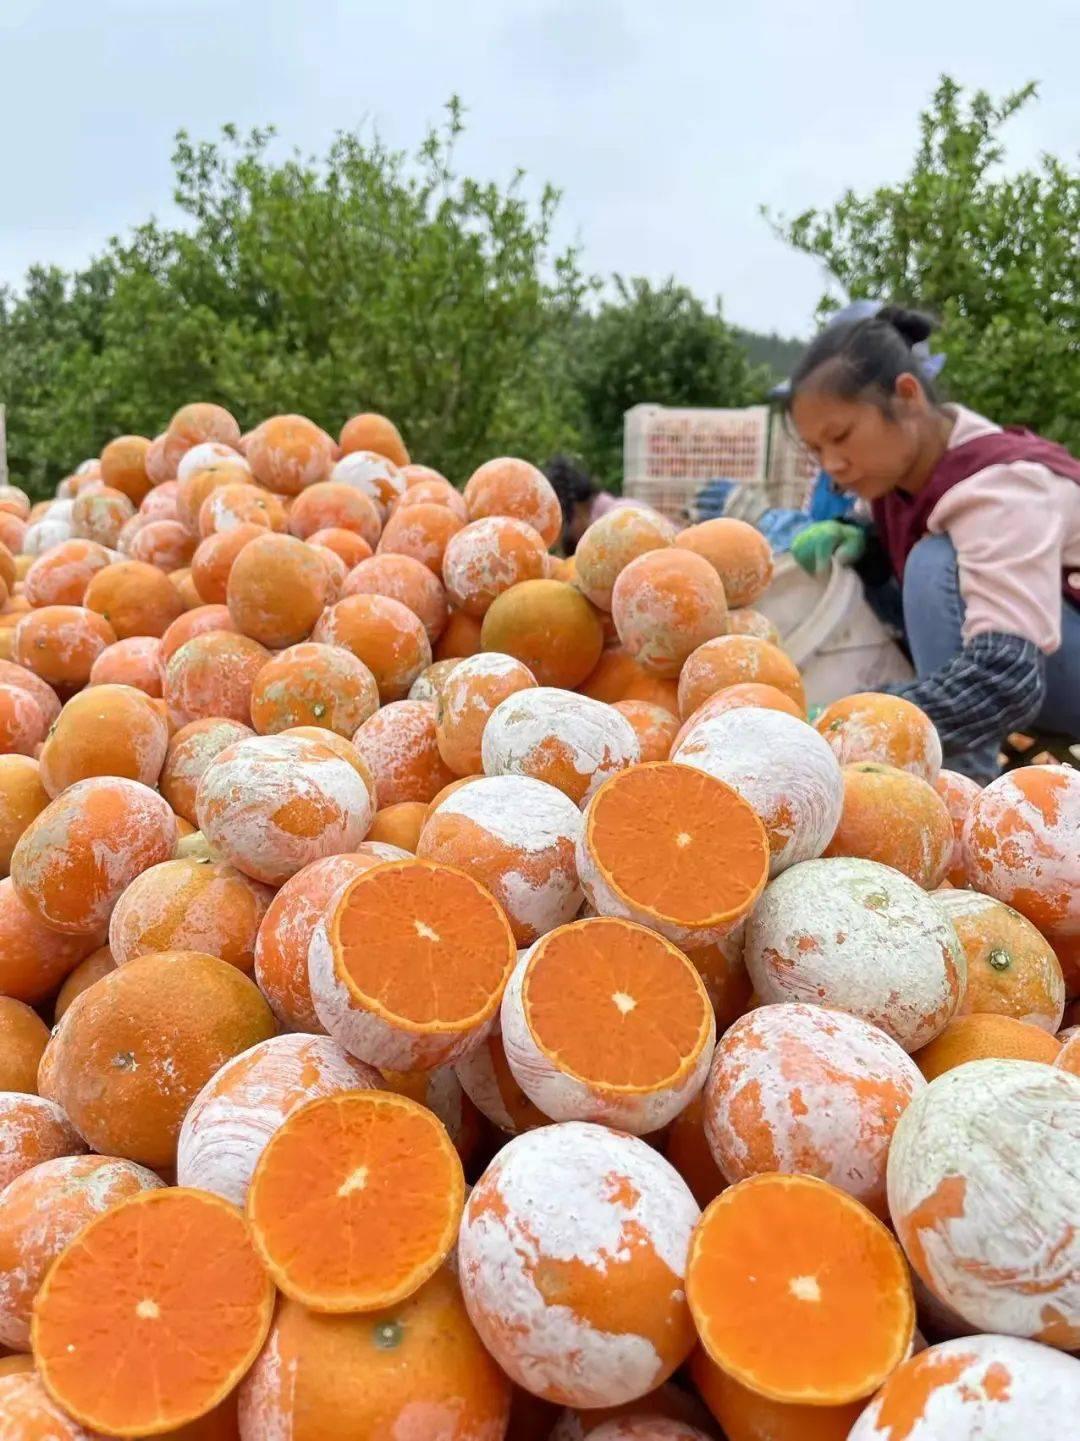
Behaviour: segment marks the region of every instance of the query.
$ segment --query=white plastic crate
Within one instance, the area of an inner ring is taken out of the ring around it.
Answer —
[[[765,405],[740,409],[678,409],[643,403],[626,412],[624,420],[624,465],[623,494],[645,501],[678,523],[685,523],[692,500],[703,483],[719,477],[761,486],[766,480],[769,432],[769,409]]]
[[[769,441],[768,474],[766,484],[770,505],[783,508],[802,509],[807,505],[814,480],[819,468],[811,453],[800,441],[789,423],[782,414],[775,414],[772,419]]]

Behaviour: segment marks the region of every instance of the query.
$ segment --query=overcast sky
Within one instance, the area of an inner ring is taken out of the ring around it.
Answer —
[[[223,122],[276,125],[285,142],[321,152],[334,131],[375,119],[388,143],[411,147],[451,92],[459,92],[470,111],[461,162],[476,175],[507,178],[516,166],[562,187],[561,237],[579,242],[589,270],[677,278],[707,297],[721,295],[729,318],[755,328],[806,335],[823,282],[817,266],[776,241],[758,212],[761,204],[791,213],[903,175],[916,145],[916,117],[941,71],[997,93],[1037,78],[1042,99],[1011,125],[1009,161],[1027,164],[1043,149],[1074,158],[1080,145],[1080,7],[1075,0],[911,0],[898,4],[677,0],[378,0],[0,0],[0,282],[16,283],[33,261],[79,265],[110,237],[149,216],[171,217],[170,139],[179,126],[208,139]]]

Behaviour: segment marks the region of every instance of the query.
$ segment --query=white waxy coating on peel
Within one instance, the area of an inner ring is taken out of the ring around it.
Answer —
[[[1080,773],[1066,766],[1039,766],[1003,775],[986,787],[972,803],[964,826],[963,843],[972,885],[1011,905],[1023,894],[1039,898],[1044,912],[1057,911],[1052,929],[1065,935],[1080,935]],[[1026,788],[1038,785],[1046,789],[1041,808]]]
[[[225,859],[250,877],[278,886],[308,863],[328,855],[351,851],[362,841],[375,813],[367,786],[355,767],[321,743],[298,736],[256,736],[236,744],[217,755],[202,775],[195,801],[200,830]],[[277,823],[274,816],[294,802],[324,813],[325,822],[315,835],[302,835]]]
[[[1064,1441],[1080,1403],[1080,1360],[1023,1339],[989,1334],[951,1340],[929,1348],[902,1364],[854,1424],[847,1441],[897,1441],[896,1404],[890,1405],[892,1397],[899,1392],[904,1441]]]
[[[932,897],[894,869],[861,858],[829,858],[807,861],[784,872],[766,887],[747,925],[744,957],[757,995],[763,1002],[802,1001],[846,1011],[880,1027],[910,1053],[937,1036],[957,1012],[966,988],[966,961],[954,929]]]
[[[242,1207],[255,1166],[272,1135],[294,1110],[312,1100],[359,1089],[382,1089],[382,1079],[374,1069],[356,1060],[330,1037],[298,1033],[275,1036],[230,1059],[212,1076],[192,1102],[181,1127],[177,1157],[177,1184],[210,1191]]]
[[[543,574],[546,551],[543,540],[534,527],[521,520],[507,516],[484,518],[470,522],[449,539],[443,555],[442,574],[448,597],[455,606],[478,616],[499,595],[521,580],[540,578]],[[519,546],[503,550],[502,540],[512,536],[518,538]]]
[[[139,1190],[161,1189],[165,1185],[155,1173],[131,1161],[118,1158],[79,1155],[50,1158],[22,1173],[4,1191],[4,1207],[0,1207],[0,1244],[5,1260],[15,1264],[0,1264],[0,1343],[18,1351],[31,1350],[31,1301],[51,1262],[89,1221]],[[12,1214],[19,1209],[18,1229],[12,1232]]]
[[[595,1125],[573,1122],[536,1129],[508,1142],[473,1189],[462,1220],[458,1253],[459,1274],[466,1306],[482,1341],[511,1378],[531,1391],[569,1405],[603,1406],[634,1400],[661,1384],[674,1367],[664,1364],[656,1345],[673,1318],[681,1318],[686,1304],[682,1288],[691,1234],[701,1212],[679,1174],[645,1142]],[[655,1335],[604,1332],[578,1317],[570,1307],[548,1302],[536,1281],[544,1262],[576,1262],[594,1272],[597,1291],[640,1285],[632,1263],[635,1238],[644,1238],[673,1277],[676,1289],[654,1296]]]
[[[192,446],[181,458],[177,466],[176,479],[181,480],[201,470],[211,470],[223,467],[235,467],[250,473],[251,468],[246,456],[229,446],[217,441],[205,441]]]
[[[894,1226],[912,1264],[933,1291],[971,1325],[986,1331],[1059,1341],[1061,1329],[1067,1328],[1072,1349],[1080,1346],[1080,1077],[1042,1063],[1017,1060],[978,1060],[941,1074],[907,1109],[894,1134],[888,1162],[888,1198]]]
[[[574,918],[582,899],[574,858],[574,847],[582,828],[582,812],[559,790],[538,780],[522,776],[480,777],[450,794],[426,822],[418,848],[419,856],[453,865],[485,879],[510,919],[521,945]],[[497,861],[498,875],[487,873]]]
[[[697,768],[729,784],[756,810],[769,832],[772,855],[769,875],[774,877],[794,864],[819,857],[830,843],[843,809],[844,789],[842,769],[829,746],[811,726],[781,711],[744,707],[727,711],[693,726],[671,757],[674,761]]]
[[[583,805],[607,778],[640,760],[640,746],[631,723],[612,707],[595,700],[552,687],[536,687],[517,692],[498,704],[488,720],[482,738],[482,758],[486,776],[518,774],[549,781],[553,766],[569,768],[573,775],[571,800]]]
[[[808,1172],[848,1192],[880,1215],[885,1215],[885,1169],[891,1135],[907,1103],[927,1085],[917,1066],[901,1048],[880,1029],[843,1012],[796,1002],[762,1006],[737,1019],[716,1046],[705,1092],[704,1127],[714,1159],[730,1185],[767,1169],[787,1173]]]
[[[556,1122],[575,1121],[596,1122],[643,1137],[670,1123],[700,1092],[705,1083],[716,1037],[713,1017],[692,1065],[683,1076],[650,1092],[605,1093],[582,1078],[563,1070],[540,1048],[524,1013],[523,991],[526,973],[538,950],[535,944],[517,964],[508,982],[501,1007],[501,1033],[508,1065],[521,1090],[546,1115]]]
[[[334,464],[329,477],[331,481],[347,484],[361,490],[375,503],[382,517],[386,516],[387,506],[391,500],[405,494],[406,480],[396,465],[387,458],[375,452],[365,451],[355,451],[344,456]]]

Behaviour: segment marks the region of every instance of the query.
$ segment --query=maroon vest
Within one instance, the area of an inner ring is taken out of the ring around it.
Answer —
[[[958,483],[993,465],[1029,462],[1041,464],[1054,473],[1080,484],[1080,462],[1062,446],[1021,428],[1014,427],[977,437],[945,451],[926,485],[914,496],[896,489],[872,505],[875,525],[897,577],[902,580],[907,557],[917,542],[926,535],[929,516],[943,495]],[[1075,571],[1062,573],[1062,592],[1065,597],[1080,607],[1080,585],[1075,582]]]

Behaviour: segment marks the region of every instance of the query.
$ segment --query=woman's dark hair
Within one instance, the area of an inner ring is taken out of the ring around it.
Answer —
[[[591,501],[598,491],[598,487],[586,471],[566,455],[558,455],[551,458],[543,468],[545,474],[557,494],[565,522],[571,518],[575,505]]]
[[[868,399],[885,409],[891,404],[897,379],[905,373],[915,374],[932,404],[939,400],[934,385],[913,347],[927,340],[936,327],[935,321],[920,312],[886,304],[873,316],[828,325],[812,342],[795,368],[786,400],[789,411],[795,396],[813,379],[814,386],[846,399]]]

